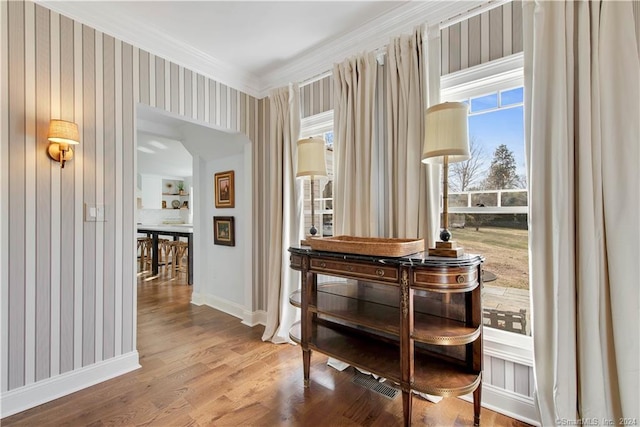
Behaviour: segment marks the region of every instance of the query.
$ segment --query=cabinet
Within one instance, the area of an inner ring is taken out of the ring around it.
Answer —
[[[447,397],[473,393],[474,425],[479,425],[482,375],[482,354],[481,255],[468,255],[458,258],[430,257],[425,253],[393,258],[315,251],[303,246],[289,248],[291,269],[301,271],[302,287],[290,296],[290,302],[302,310],[301,320],[290,329],[290,338],[302,346],[304,382],[308,387],[311,352],[317,351],[383,377],[399,385],[401,389],[405,425],[411,425],[412,391]]]
[[[162,178],[148,175],[141,175],[141,208],[148,209],[160,209],[162,200],[161,194],[162,192]]]

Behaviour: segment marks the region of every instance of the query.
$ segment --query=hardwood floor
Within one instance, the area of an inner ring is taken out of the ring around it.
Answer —
[[[342,372],[326,366],[327,358],[317,353],[312,355],[311,384],[306,390],[303,386],[301,349],[292,345],[276,345],[260,341],[264,327],[250,328],[241,324],[238,319],[208,307],[190,305],[191,291],[182,274],[182,281],[161,277],[154,279],[138,278],[138,345],[141,369],[4,419],[1,424],[7,426],[69,425],[74,426],[135,425],[180,426],[202,425],[229,426],[381,426],[403,425],[401,395],[391,400],[351,382],[354,373],[351,367]],[[471,404],[455,398],[444,399],[437,405],[415,397],[412,424],[435,426],[472,426],[473,411]],[[488,410],[482,409],[482,424],[489,426],[527,426],[520,422]]]

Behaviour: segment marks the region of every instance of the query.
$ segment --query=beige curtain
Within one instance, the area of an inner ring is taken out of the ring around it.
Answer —
[[[297,161],[296,146],[300,130],[300,122],[299,89],[297,85],[292,84],[287,87],[274,90],[269,96],[270,110],[270,144],[268,148],[270,160],[267,179],[269,184],[262,187],[270,193],[268,199],[270,216],[268,237],[264,249],[268,254],[267,275],[267,322],[262,339],[278,343],[289,342],[289,329],[296,319],[297,311],[289,302],[289,295],[299,287],[300,275],[290,268],[288,249],[291,245],[297,245],[303,236],[302,211],[302,184],[294,178]]]
[[[393,39],[387,47],[387,54],[385,63],[386,85],[386,110],[385,173],[388,178],[385,183],[387,221],[384,235],[388,237],[409,238],[428,237],[427,229],[438,230],[439,207],[437,202],[439,192],[438,187],[439,167],[422,163],[421,158],[424,135],[424,115],[427,103],[426,72],[426,41],[423,41],[424,28],[417,28],[412,35],[406,35]],[[427,211],[427,193],[435,191],[435,202],[431,205],[434,209]]]
[[[335,64],[333,72],[334,82],[334,175],[335,179],[334,194],[334,235],[344,234],[368,237],[378,236],[378,191],[373,183],[377,181],[376,170],[373,166],[376,162],[374,148],[375,85],[376,81],[377,65],[373,52],[346,60],[340,64]]]
[[[536,396],[544,426],[568,421],[591,419],[618,424],[622,418],[640,420],[639,408],[640,242],[639,212],[640,154],[640,69],[631,2],[598,1],[552,2],[525,3],[525,80],[526,122],[530,209],[530,256]]]

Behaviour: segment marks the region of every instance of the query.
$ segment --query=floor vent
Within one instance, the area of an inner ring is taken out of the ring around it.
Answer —
[[[399,394],[400,390],[383,383],[378,382],[378,381],[369,375],[366,375],[361,373],[357,373],[352,377],[352,382],[359,385],[371,390],[376,393],[381,395],[389,399],[393,399]]]

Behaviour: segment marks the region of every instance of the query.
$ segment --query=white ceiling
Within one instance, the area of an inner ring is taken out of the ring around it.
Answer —
[[[137,146],[137,173],[175,178],[192,176],[193,164],[194,157],[205,162],[232,156],[236,156],[244,152],[246,144],[251,143],[245,134],[224,131],[203,125],[155,108],[139,104],[136,108]]]
[[[192,157],[180,141],[153,134],[138,131],[137,136],[137,173],[153,175],[160,175],[166,177],[192,177]]]
[[[386,44],[390,37],[410,31],[417,25],[438,23],[487,2],[478,0],[456,1],[187,1],[75,1],[39,0],[40,4],[157,55],[175,62],[223,83],[257,97],[264,97],[270,89],[295,81],[299,82],[330,70],[332,64],[363,50],[373,50]]]

